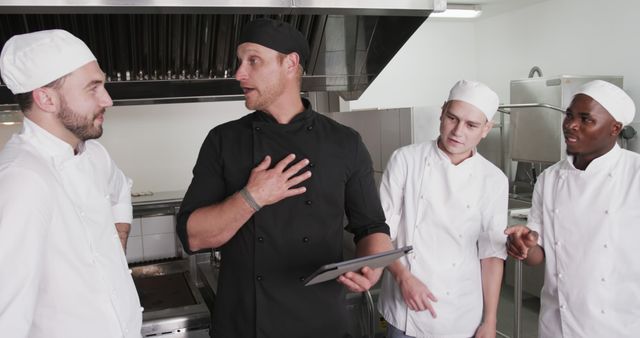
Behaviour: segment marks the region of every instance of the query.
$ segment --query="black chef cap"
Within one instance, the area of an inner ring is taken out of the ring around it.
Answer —
[[[286,22],[278,21],[266,18],[260,18],[252,21],[245,25],[239,39],[239,44],[248,42],[255,43],[274,50],[284,54],[288,54],[295,52],[300,56],[300,63],[305,69],[310,53],[308,43],[302,33]]]

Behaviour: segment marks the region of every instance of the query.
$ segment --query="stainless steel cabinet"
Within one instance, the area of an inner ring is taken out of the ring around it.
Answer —
[[[564,115],[558,111],[543,107],[533,108],[512,108],[510,120],[511,128],[511,158],[516,161],[544,163],[554,163],[564,158],[566,148],[562,133],[562,122]],[[531,78],[511,81],[510,92],[510,104],[542,103],[566,109],[570,103],[572,96],[579,86],[592,80],[598,79],[610,82],[620,87],[623,85],[623,76],[577,76],[563,75],[558,77],[548,78]]]

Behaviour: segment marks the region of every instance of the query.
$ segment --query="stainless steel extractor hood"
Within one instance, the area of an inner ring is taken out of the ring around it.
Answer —
[[[0,47],[12,35],[44,29],[63,28],[83,39],[95,54],[108,79],[107,87],[116,105],[239,99],[241,92],[237,82],[232,78],[237,65],[235,50],[239,34],[244,24],[257,17],[266,16],[286,21],[297,27],[308,39],[312,52],[301,89],[306,92],[332,91],[349,100],[358,98],[408,39],[432,12],[446,9],[446,0],[243,0],[92,0],[3,0],[0,4]],[[0,106],[13,104],[13,97],[4,85],[0,85]]]

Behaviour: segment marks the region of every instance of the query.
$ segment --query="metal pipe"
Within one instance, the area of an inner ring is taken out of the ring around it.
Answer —
[[[512,338],[498,330],[497,329],[496,334],[497,336],[507,338]]]
[[[522,321],[521,323],[522,310],[522,261],[518,260],[515,260],[514,293],[514,321],[513,338],[520,338],[522,331]]]
[[[505,108],[531,108],[538,107],[547,108],[558,111],[564,113],[565,113],[565,110],[559,107],[548,104],[542,103],[525,103],[521,104],[509,104],[499,105],[498,110],[499,111],[506,114],[510,114],[510,110],[505,110]]]
[[[376,321],[375,308],[372,296],[369,290],[362,293],[363,302],[366,304],[363,310],[365,314],[364,319],[366,327],[364,329],[365,333],[365,337],[371,338],[375,338]]]
[[[505,122],[504,113],[501,112],[500,117],[500,125],[499,129],[500,135],[500,163],[501,167],[503,170],[507,175],[507,177],[510,177],[510,171],[508,167],[507,169],[507,162],[505,158],[506,154],[504,145],[506,142],[506,140],[504,140],[504,128],[505,128],[504,124]]]

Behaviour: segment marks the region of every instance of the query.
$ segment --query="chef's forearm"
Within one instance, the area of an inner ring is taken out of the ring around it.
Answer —
[[[497,310],[499,301],[500,289],[503,275],[504,265],[504,260],[496,257],[481,259],[481,273],[483,296],[483,322],[490,323],[497,323]]]
[[[406,279],[412,275],[410,270],[401,263],[399,259],[398,259],[388,266],[387,265],[387,270],[392,274],[396,282],[396,283],[400,284],[400,282]]]
[[[393,248],[390,237],[385,233],[374,233],[364,237],[357,242],[356,247],[356,256],[360,257],[374,254],[386,251],[392,250]]]
[[[116,230],[118,234],[118,236],[121,242],[123,248],[126,252],[126,248],[128,237],[130,232],[131,224],[129,223],[115,223]]]
[[[255,212],[254,210],[239,193],[235,193],[222,202],[197,209],[189,216],[187,223],[187,232],[190,251],[195,251],[207,248],[216,248],[221,246],[231,239],[235,234],[249,219]]]

